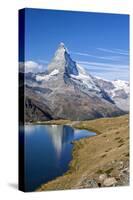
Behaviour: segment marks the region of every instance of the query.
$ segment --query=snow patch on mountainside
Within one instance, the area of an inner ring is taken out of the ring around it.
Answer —
[[[87,86],[88,90],[91,90],[100,91],[100,90],[96,85],[94,81],[92,76],[88,73],[79,65],[77,65],[78,73],[78,75],[75,75],[71,74],[71,78],[76,79],[74,80],[79,80],[80,82],[86,86]]]
[[[130,91],[129,86],[129,82],[127,81],[122,80],[118,80],[110,81],[99,77],[95,77],[95,81],[98,86],[108,94],[108,95],[120,109],[125,111],[129,111],[129,95]]]
[[[119,80],[114,80],[116,81],[111,81],[112,85],[113,83],[114,88],[110,90],[107,90],[107,91],[112,98],[116,97],[116,95],[117,97],[120,92],[122,93],[125,93],[125,95],[129,95],[129,83],[127,81]]]
[[[102,77],[102,78],[98,76],[95,76],[96,79],[101,80],[107,82],[113,82],[111,81],[110,81]]]
[[[53,70],[50,74],[41,76],[42,75],[37,75],[36,77],[36,81],[43,81],[43,80],[47,81],[53,76],[57,75],[59,72],[59,71],[60,70],[57,69]]]
[[[130,91],[129,90],[129,82],[127,81],[122,80],[118,80],[110,81],[103,78],[102,78],[95,76],[96,80],[99,81],[99,80],[105,83],[111,83],[109,84],[113,87],[109,88],[106,88],[106,85],[103,89],[111,95],[111,97],[114,97],[116,94],[116,92],[123,90],[123,92],[125,92],[128,96]]]
[[[127,81],[119,80],[114,80],[116,81],[112,81],[112,82],[114,86],[113,92],[114,90],[114,92],[120,90],[125,90],[123,91],[127,94],[129,94],[129,83]]]

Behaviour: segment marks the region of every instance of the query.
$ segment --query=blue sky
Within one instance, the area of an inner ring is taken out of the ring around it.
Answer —
[[[25,34],[25,61],[27,65],[31,70],[37,68],[40,70],[46,69],[47,65],[50,61],[52,57],[60,42],[64,42],[70,53],[72,58],[78,63],[85,68],[93,75],[96,75],[108,79],[112,80],[116,79],[129,80],[129,15],[111,14],[92,13],[82,12],[60,11],[51,10],[35,9],[26,9]]]

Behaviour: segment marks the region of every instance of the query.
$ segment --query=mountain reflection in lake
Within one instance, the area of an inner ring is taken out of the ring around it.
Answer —
[[[93,132],[92,132],[84,130],[76,130],[69,126],[63,125],[65,126],[57,125],[26,125],[25,128],[25,190],[28,191],[33,191],[42,184],[47,182],[61,175],[65,172],[67,171],[69,162],[72,158],[72,149],[73,145],[71,141],[80,139],[80,138],[97,135]]]

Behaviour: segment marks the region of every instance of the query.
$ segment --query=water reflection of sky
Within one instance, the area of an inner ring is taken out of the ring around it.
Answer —
[[[35,127],[32,125],[27,125],[24,127],[25,131],[26,134],[30,134],[34,133],[34,132],[36,128],[37,127]]]
[[[63,174],[68,168],[69,163],[72,158],[72,150],[73,144],[70,142],[87,136],[92,136],[96,134],[85,130],[76,130],[69,126],[63,125],[65,126],[53,125],[26,125],[25,128],[25,183],[26,191],[33,191],[43,183],[45,183],[50,180],[54,179],[54,178]]]
[[[47,130],[50,136],[54,147],[56,152],[57,158],[61,158],[60,157],[62,150],[66,143],[72,140],[73,137],[74,139],[74,129],[70,127],[66,126],[52,125],[50,126],[46,126],[46,130]]]

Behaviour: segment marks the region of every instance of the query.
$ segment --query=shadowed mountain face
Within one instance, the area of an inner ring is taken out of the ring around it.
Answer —
[[[48,66],[48,72],[33,74],[31,73],[25,74],[25,117],[26,121],[46,120],[57,119],[62,119],[81,120],[92,119],[102,117],[108,117],[120,115],[126,113],[128,110],[129,86],[129,83],[124,81],[109,81],[94,77],[85,71],[81,66],[77,65],[75,61],[72,60],[68,52],[63,43],[61,43],[56,51],[54,56],[51,62]],[[124,110],[122,109],[124,106]]]

